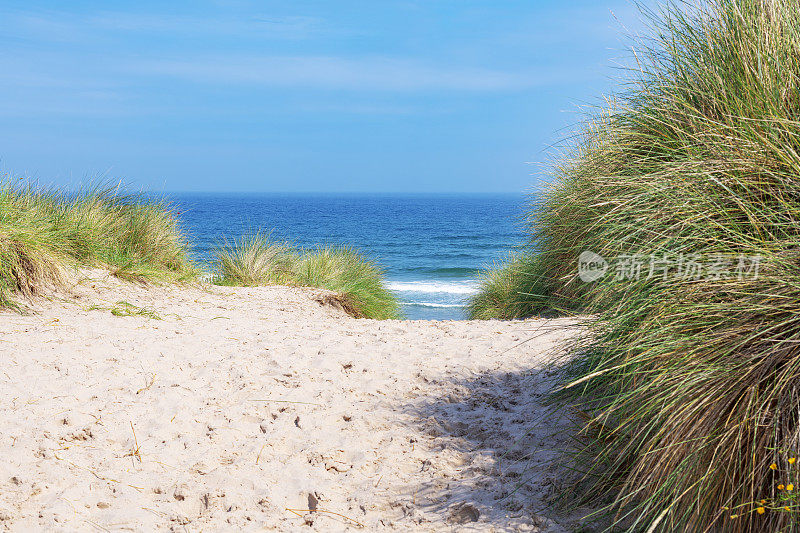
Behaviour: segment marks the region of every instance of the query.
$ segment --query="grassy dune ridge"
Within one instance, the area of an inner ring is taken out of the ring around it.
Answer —
[[[653,16],[654,32],[635,49],[641,71],[586,128],[580,146],[557,168],[553,186],[539,196],[529,218],[535,247],[529,267],[534,276],[523,289],[541,296],[536,312],[549,307],[585,309],[598,314],[590,333],[575,348],[580,355],[570,369],[573,386],[561,394],[586,414],[589,440],[581,455],[590,484],[587,494],[612,496],[619,521],[642,531],[787,531],[800,529],[800,503],[789,485],[800,486],[797,457],[800,449],[800,115],[800,9],[788,0],[714,0],[698,6],[671,3]],[[677,258],[698,254],[707,266],[712,259],[729,263],[729,275],[661,276],[617,279],[611,274],[591,284],[577,279],[577,257],[586,249],[611,260],[627,254]],[[761,257],[758,277],[732,275],[739,257]]]
[[[20,308],[19,297],[27,298],[42,292],[46,288],[66,288],[70,281],[70,270],[83,267],[107,268],[116,277],[139,282],[175,282],[195,279],[202,271],[190,260],[188,243],[180,228],[176,214],[169,202],[144,195],[120,193],[118,188],[97,186],[74,193],[19,184],[7,179],[0,183],[0,307]],[[336,303],[355,316],[371,318],[398,318],[397,298],[386,288],[382,271],[372,262],[355,250],[345,247],[321,248],[304,254],[288,245],[272,243],[266,235],[256,233],[224,244],[218,248],[212,268],[218,273],[221,284],[247,286],[269,284],[299,285],[326,288],[337,293]]]
[[[137,196],[120,194],[113,189],[92,188],[73,194],[27,186],[17,186],[7,181],[0,184],[0,305],[15,306],[12,295],[32,296],[46,286],[63,287],[67,280],[65,276],[67,268],[83,266],[108,268],[114,275],[131,280],[159,279],[175,280],[191,276],[196,272],[187,256],[185,239],[178,229],[177,222],[168,203],[145,200]]]
[[[254,232],[221,244],[215,251],[216,282],[223,285],[235,285],[254,286],[278,283],[287,285],[306,286],[328,289],[340,295],[339,304],[349,313],[358,317],[382,319],[393,319],[401,317],[396,295],[386,288],[383,272],[376,264],[354,249],[343,246],[318,247],[312,250],[300,250],[286,243],[273,240],[268,234]]]

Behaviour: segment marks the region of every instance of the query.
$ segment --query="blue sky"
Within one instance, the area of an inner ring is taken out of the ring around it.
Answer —
[[[69,187],[94,178],[121,179],[134,188],[158,191],[520,192],[542,177],[542,164],[555,154],[553,147],[580,118],[582,105],[595,104],[616,85],[630,42],[623,32],[636,33],[642,26],[636,8],[629,0],[521,1],[506,0],[348,1],[194,1],[186,2],[30,2],[4,1],[0,7],[0,169],[9,173]]]

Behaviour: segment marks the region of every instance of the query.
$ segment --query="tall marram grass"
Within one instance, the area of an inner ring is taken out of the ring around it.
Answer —
[[[397,297],[386,287],[382,271],[376,264],[353,249],[341,246],[321,247],[314,250],[299,250],[286,243],[273,241],[269,236],[262,233],[253,233],[218,246],[215,252],[217,282],[224,285],[242,285],[246,286],[278,284],[316,287],[330,290],[337,294],[336,303],[344,308],[348,313],[357,317],[380,319],[395,319],[400,317]]]
[[[571,367],[571,385],[560,394],[585,412],[591,439],[584,450],[590,495],[612,494],[618,523],[642,531],[718,531],[753,532],[800,530],[800,507],[774,504],[798,478],[797,462],[788,460],[800,452],[800,10],[795,0],[712,0],[699,4],[667,4],[654,16],[654,35],[636,50],[639,67],[634,79],[586,129],[581,143],[558,169],[554,185],[540,197],[530,217],[538,277],[532,282],[538,293],[598,314],[591,330],[576,346],[579,356]],[[588,249],[610,260],[639,253],[646,264],[639,279],[619,279],[611,273],[592,284],[577,279],[577,256]],[[698,254],[706,265],[729,263],[728,275],[718,276],[708,270],[697,276],[647,275],[650,255],[675,262]],[[734,276],[739,256],[760,257],[759,276]]]
[[[343,305],[353,313],[366,318],[385,319],[396,319],[401,317],[396,295],[386,287],[383,273],[376,264],[354,249],[344,246],[330,246],[320,247],[303,255],[298,263],[296,273],[296,281],[297,285],[320,287],[333,291],[343,297]]]
[[[47,288],[63,288],[69,284],[69,271],[82,267],[106,267],[114,276],[137,281],[174,281],[191,278],[200,273],[188,258],[188,245],[180,230],[171,206],[167,202],[141,195],[120,194],[113,188],[92,187],[77,193],[19,185],[8,180],[0,182],[0,307],[20,307],[17,296],[30,297]],[[273,242],[268,235],[256,233],[223,243],[216,251],[215,270],[220,283],[230,285],[288,284],[326,288],[336,293],[335,303],[355,316],[384,319],[399,317],[398,303],[394,294],[385,287],[382,271],[372,262],[354,250],[344,247],[330,247],[304,252],[284,243]]]
[[[267,233],[256,232],[247,234],[235,239],[221,243],[214,251],[214,262],[219,283],[225,285],[248,286],[255,286],[269,284],[285,284],[292,283],[294,279],[294,269],[299,257],[299,253],[286,243],[274,242]]]
[[[138,280],[158,279],[173,280],[193,275],[196,271],[187,258],[186,245],[169,205],[161,201],[117,193],[114,189],[91,188],[75,194],[15,184],[8,180],[0,183],[0,306],[17,306],[15,295],[32,296],[46,287],[63,287],[67,281],[67,270],[77,267],[103,267],[120,277]]]
[[[505,320],[523,318],[545,310],[549,303],[549,294],[537,285],[541,277],[536,270],[538,264],[532,255],[520,253],[511,255],[500,264],[484,272],[479,292],[470,301],[468,307],[469,318],[478,320],[501,319]]]

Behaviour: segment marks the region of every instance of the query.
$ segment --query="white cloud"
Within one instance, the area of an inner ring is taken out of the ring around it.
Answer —
[[[21,39],[31,39],[36,41],[67,42],[87,42],[104,37],[117,37],[121,34],[166,34],[173,35],[235,36],[241,38],[274,39],[301,39],[320,32],[325,25],[324,20],[306,16],[272,16],[255,13],[246,15],[230,14],[202,17],[187,15],[174,15],[107,11],[85,14],[51,10],[5,11],[0,10],[6,37],[12,36]]]
[[[268,38],[296,38],[308,36],[322,25],[322,21],[316,18],[301,16],[259,16],[238,17],[228,16],[223,18],[179,16],[157,16],[146,14],[138,14],[106,12],[87,18],[86,22],[89,26],[104,30],[151,33],[256,36]]]
[[[523,89],[567,80],[575,76],[567,71],[537,69],[536,74],[523,74],[485,68],[425,64],[418,61],[385,57],[349,58],[318,56],[271,56],[261,57],[211,56],[213,57],[164,59],[134,62],[124,67],[130,72],[138,75],[171,77],[193,82],[224,85],[233,84],[272,87],[293,87],[332,89],[396,91],[435,90],[496,91]]]

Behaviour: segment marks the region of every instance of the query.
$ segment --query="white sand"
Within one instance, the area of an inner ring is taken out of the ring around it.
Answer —
[[[548,416],[538,397],[550,387],[543,371],[552,349],[575,332],[567,320],[448,322],[356,320],[313,300],[320,291],[286,288],[143,288],[91,273],[74,291],[78,299],[37,301],[34,316],[0,312],[0,403],[0,526],[13,530],[154,530],[200,531],[277,529],[286,531],[387,530],[569,531],[575,524],[546,505],[563,473],[556,460],[564,447],[567,419]],[[139,316],[114,316],[109,310],[122,300],[154,311],[162,320]]]

